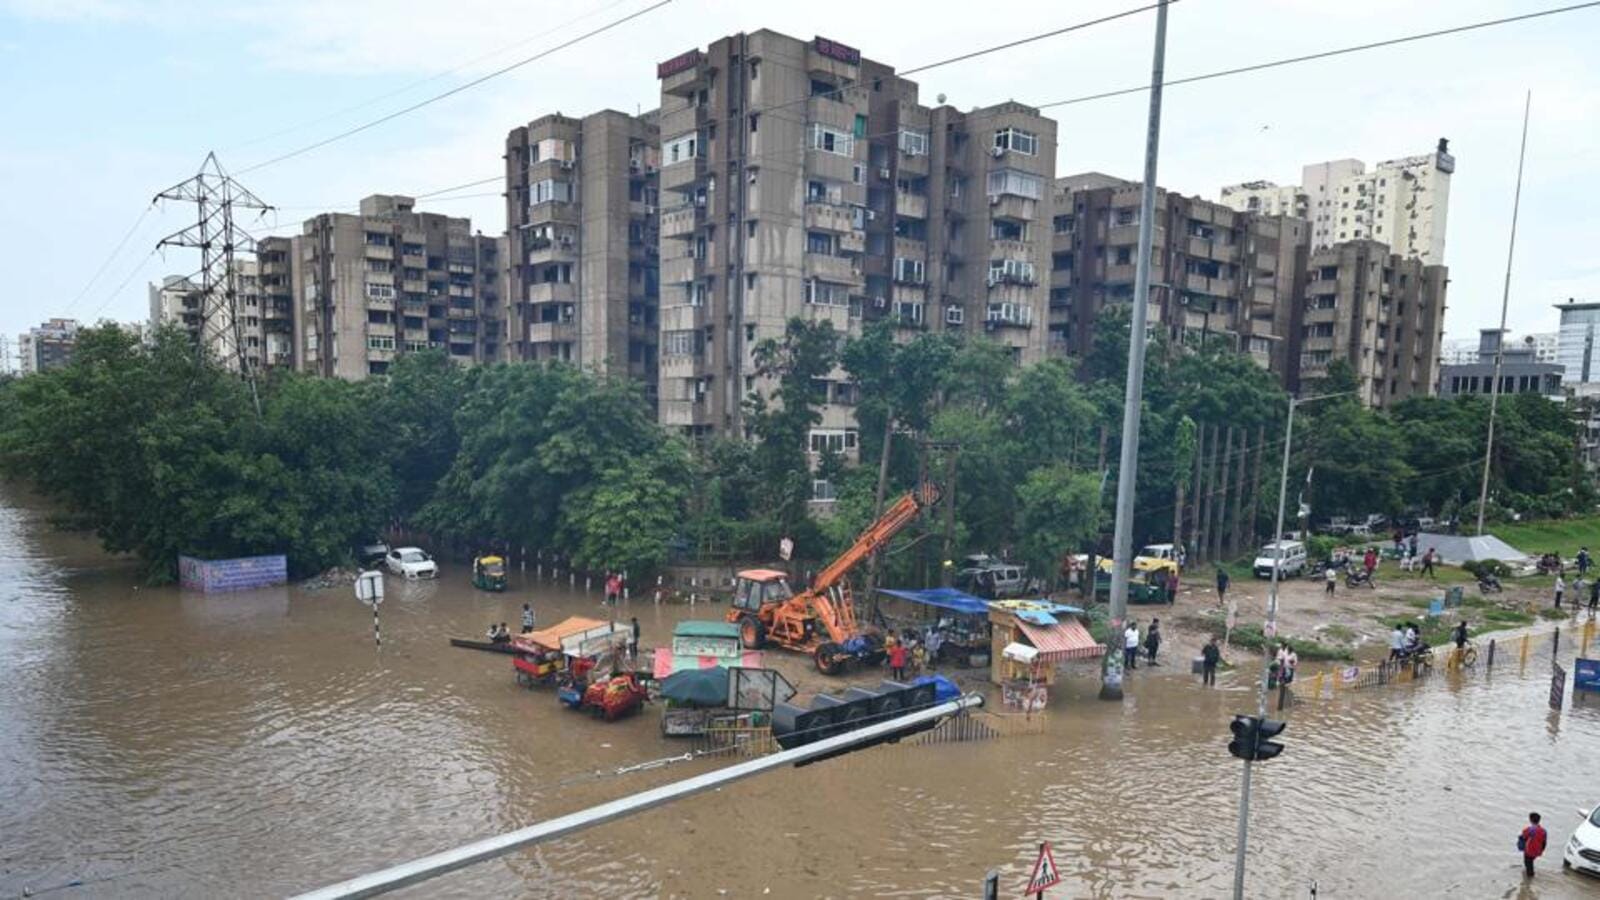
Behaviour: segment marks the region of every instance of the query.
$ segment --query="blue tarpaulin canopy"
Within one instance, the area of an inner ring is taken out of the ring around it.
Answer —
[[[904,590],[879,588],[879,592],[918,604],[942,608],[963,614],[986,615],[988,611],[988,603],[982,599],[953,588],[936,588],[920,590]]]

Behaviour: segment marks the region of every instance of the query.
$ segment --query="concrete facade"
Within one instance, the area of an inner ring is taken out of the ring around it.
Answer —
[[[1302,282],[1309,229],[1307,223],[1297,218],[1239,213],[1223,205],[1161,189],[1157,192],[1149,316],[1152,329],[1161,327],[1175,344],[1222,345],[1249,355],[1284,378],[1292,368],[1286,340],[1292,329],[1292,308]],[[1094,323],[1105,305],[1132,302],[1136,265],[1141,185],[1096,172],[1058,178],[1053,195],[1053,240],[1049,324],[1050,348],[1059,355],[1082,356],[1092,347]]]
[[[395,195],[373,195],[361,201],[359,214],[328,213],[307,220],[294,243],[294,300],[298,358],[303,371],[352,379],[384,373],[399,353],[442,347],[453,361],[464,364],[496,361],[502,357],[505,333],[501,289],[504,239],[472,234],[470,219],[415,212],[413,198]]]
[[[199,283],[187,276],[166,276],[160,284],[149,284],[149,326],[152,330],[165,324],[179,324],[194,340],[204,341],[211,356],[229,371],[240,371],[241,355],[244,364],[257,373],[270,368],[294,368],[293,339],[293,304],[288,295],[289,281],[281,276],[263,277],[262,270],[273,265],[262,260],[273,260],[288,254],[288,238],[267,238],[259,244],[257,257],[237,257],[233,265],[234,310],[219,300],[210,311],[205,309]]]
[[[757,374],[752,350],[763,340],[781,337],[791,317],[830,322],[842,334],[859,334],[864,323],[886,319],[907,334],[920,330],[964,330],[1000,341],[1022,364],[1043,358],[1048,189],[1054,168],[1055,124],[1027,106],[1009,103],[967,112],[919,104],[916,85],[849,47],[824,38],[805,41],[768,31],[729,36],[660,64],[661,202],[661,422],[692,436],[745,433],[742,402],[751,392],[771,390]],[[834,372],[809,450],[831,447],[854,459],[857,447],[852,391],[843,372]]]
[[[1369,171],[1361,160],[1341,159],[1304,166],[1298,186],[1280,186],[1268,181],[1254,181],[1225,187],[1220,190],[1220,202],[1238,211],[1299,215],[1312,223],[1311,248],[1318,251],[1348,240],[1375,240],[1387,243],[1398,256],[1419,258],[1427,265],[1443,264],[1451,177],[1455,169],[1455,159],[1448,151],[1448,141],[1442,138],[1432,153],[1382,161]]]
[[[1312,253],[1308,261],[1303,302],[1295,305],[1290,358],[1295,364],[1286,385],[1293,391],[1327,375],[1328,367],[1335,359],[1346,359],[1355,371],[1361,400],[1369,406],[1384,407],[1412,395],[1430,395],[1437,385],[1448,279],[1446,268],[1391,253],[1388,246],[1374,240],[1349,241]]]
[[[608,110],[578,119],[549,114],[509,132],[506,147],[508,358],[522,360],[562,360],[591,370],[630,375],[642,382],[653,401],[656,394],[659,294],[658,196],[659,136],[654,112],[639,117]]]

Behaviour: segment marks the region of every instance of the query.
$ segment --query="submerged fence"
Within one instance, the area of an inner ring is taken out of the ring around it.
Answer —
[[[1463,649],[1450,645],[1434,648],[1421,657],[1391,659],[1365,666],[1355,665],[1317,673],[1295,681],[1280,693],[1280,707],[1308,699],[1330,699],[1342,693],[1415,682],[1442,673],[1466,674],[1501,670],[1513,666],[1524,670],[1529,662],[1546,659],[1553,663],[1558,661],[1564,649],[1584,658],[1594,646],[1600,626],[1592,616],[1580,624],[1570,623],[1565,629],[1559,624],[1549,632],[1528,633],[1503,639],[1491,639],[1483,643],[1469,641]]]

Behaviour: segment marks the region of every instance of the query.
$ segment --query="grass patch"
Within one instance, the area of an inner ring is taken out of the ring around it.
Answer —
[[[1570,617],[1568,610],[1551,607],[1543,607],[1538,612],[1539,617],[1548,620],[1564,620]]]
[[[1522,551],[1536,557],[1543,552],[1557,552],[1565,559],[1571,559],[1582,546],[1589,546],[1593,554],[1597,542],[1596,535],[1600,533],[1600,515],[1534,522],[1501,524],[1490,527],[1489,532]]]
[[[1522,611],[1497,607],[1491,607],[1483,610],[1482,617],[1485,623],[1503,627],[1513,627],[1531,624],[1534,620],[1534,616]]]
[[[1260,625],[1255,623],[1245,623],[1234,627],[1230,639],[1230,645],[1261,652],[1280,643],[1287,643],[1303,661],[1328,660],[1350,660],[1354,658],[1353,651],[1348,647],[1331,645],[1318,641],[1283,635],[1270,639],[1265,636]],[[1223,617],[1212,615],[1201,617],[1190,617],[1184,622],[1219,638],[1225,637],[1226,625]]]
[[[1338,623],[1326,625],[1321,630],[1321,634],[1326,638],[1345,644],[1352,643],[1356,637],[1355,631],[1349,627]]]

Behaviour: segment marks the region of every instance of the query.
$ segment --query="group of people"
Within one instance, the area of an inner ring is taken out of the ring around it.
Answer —
[[[1592,560],[1587,547],[1582,547],[1574,560],[1578,573],[1572,583],[1574,609],[1580,604],[1586,593],[1588,608],[1592,616],[1600,607],[1600,577],[1588,581],[1588,572],[1592,565]],[[1561,609],[1566,591],[1565,566],[1555,554],[1546,554],[1546,557],[1555,557],[1557,561],[1553,589],[1555,609]]]
[[[507,623],[503,622],[496,624],[491,622],[486,634],[486,639],[493,643],[507,643],[512,639]],[[535,615],[529,603],[523,603],[521,613],[521,634],[529,634],[535,629]]]
[[[1148,665],[1153,666],[1159,665],[1158,658],[1162,637],[1158,618],[1152,618],[1149,626],[1142,636],[1137,621],[1130,618],[1124,632],[1124,668],[1130,670],[1137,669],[1142,645]]]
[[[1393,627],[1390,638],[1390,651],[1388,659],[1392,661],[1409,658],[1427,647],[1421,640],[1419,631],[1414,623],[1407,623],[1403,626],[1399,623]],[[1463,621],[1461,628],[1464,643],[1464,630],[1465,624]]]
[[[899,633],[891,633],[886,636],[885,643],[886,660],[891,672],[891,678],[896,681],[905,681],[908,671],[913,678],[919,676],[937,652],[936,641],[940,639],[937,630],[929,631],[925,640],[914,631],[906,630]]]

